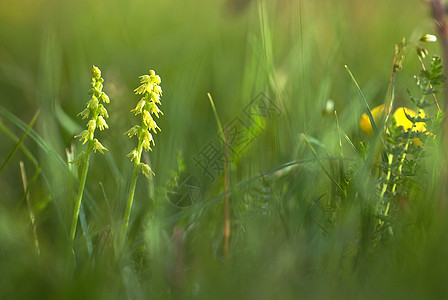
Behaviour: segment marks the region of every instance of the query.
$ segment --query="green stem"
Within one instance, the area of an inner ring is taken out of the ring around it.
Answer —
[[[403,152],[399,161],[398,170],[391,191],[392,196],[394,196],[397,187],[397,183],[396,181],[401,175],[404,162],[407,152],[409,146],[410,140],[409,135],[406,140],[406,143]],[[389,154],[388,169],[389,167],[386,179],[386,183],[384,184],[383,189],[380,195],[380,205],[383,200],[385,192],[386,192],[391,175],[391,171],[393,156],[393,154]],[[384,212],[384,217],[387,217],[390,207],[390,201],[388,201],[386,205],[386,208]],[[380,220],[379,223],[379,228],[380,228],[384,225],[384,221]],[[411,128],[410,131],[415,127],[415,123],[413,123]]]
[[[408,137],[404,148],[403,151],[403,153],[399,162],[398,172],[397,177],[400,176],[401,176],[403,166],[406,156],[410,141],[409,137]],[[392,189],[392,195],[396,194],[395,193],[396,187],[397,186],[396,182],[395,182]]]
[[[393,154],[389,154],[388,157],[388,170],[386,176],[386,180],[383,184],[383,186],[382,190],[380,194],[380,198],[378,202],[378,206],[379,206],[376,211],[378,212],[383,203],[384,199],[384,196],[387,190],[392,173],[391,170],[394,156]],[[383,225],[384,223],[385,222],[380,219],[378,224],[380,229]],[[387,216],[387,212],[389,208],[387,204],[387,206],[386,211],[384,215]]]
[[[83,193],[85,186],[87,175],[89,165],[89,161],[91,150],[91,145],[92,141],[89,141],[89,145],[88,150],[85,157],[85,161],[83,165],[78,192],[74,210],[73,215],[71,229],[70,234],[70,238],[73,242],[75,236],[77,224]]]
[[[140,173],[140,163],[142,150],[142,146],[141,139],[140,139],[137,150],[138,152],[138,156],[134,161],[134,165],[132,174],[132,178],[127,202],[126,210],[124,215],[123,224],[121,235],[121,241],[123,245],[126,237],[129,224],[130,216],[132,208],[136,186],[137,180]]]

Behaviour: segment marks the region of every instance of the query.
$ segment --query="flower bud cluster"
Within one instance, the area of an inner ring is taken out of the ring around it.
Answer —
[[[143,163],[140,163],[141,153],[143,149],[146,151],[152,150],[151,147],[155,145],[152,133],[153,134],[157,134],[157,129],[161,130],[158,126],[153,117],[154,116],[159,118],[159,115],[163,115],[162,111],[158,107],[161,103],[162,90],[160,86],[161,80],[160,76],[156,75],[155,70],[150,70],[148,75],[144,75],[140,76],[140,81],[141,85],[137,88],[134,91],[136,95],[143,95],[139,102],[137,104],[135,108],[130,111],[136,115],[141,115],[142,120],[141,125],[135,125],[125,133],[130,137],[137,136],[139,141],[138,146],[129,153],[128,155],[134,163],[139,164],[142,172],[146,177],[149,177],[151,170],[149,166]]]
[[[74,138],[80,138],[82,144],[89,143],[88,150],[89,154],[92,150],[104,153],[103,150],[107,150],[94,136],[95,129],[103,130],[109,127],[105,119],[109,118],[108,112],[102,103],[109,103],[110,100],[106,93],[102,91],[104,79],[101,76],[101,72],[99,68],[93,65],[92,72],[92,77],[91,88],[88,93],[92,97],[87,103],[86,108],[77,115],[85,119],[89,118],[87,124],[87,128]]]
[[[437,38],[435,35],[429,34],[424,34],[420,39],[421,42],[429,42],[429,43],[438,41],[437,40]],[[418,46],[416,46],[416,51],[418,56],[423,59],[424,58],[428,55],[428,50],[425,49],[425,48]]]

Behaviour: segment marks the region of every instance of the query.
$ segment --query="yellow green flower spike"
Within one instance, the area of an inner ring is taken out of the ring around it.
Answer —
[[[161,105],[162,88],[160,86],[161,82],[161,78],[156,74],[154,70],[150,70],[148,75],[144,75],[140,76],[140,86],[134,90],[136,95],[143,95],[135,107],[131,112],[136,116],[141,115],[141,124],[133,127],[124,133],[130,137],[137,136],[138,140],[138,145],[127,155],[134,164],[132,177],[128,199],[126,210],[124,217],[122,231],[122,243],[126,237],[130,216],[138,175],[142,172],[148,179],[152,172],[151,168],[146,164],[141,162],[141,156],[143,150],[147,151],[152,150],[151,146],[156,146],[152,134],[157,134],[157,130],[161,130],[154,119],[154,116],[159,119],[159,115],[164,115],[157,105]]]
[[[76,164],[82,168],[79,188],[75,205],[70,233],[70,239],[74,240],[82,197],[87,175],[90,155],[92,151],[98,151],[103,154],[106,149],[95,136],[95,129],[103,130],[109,128],[106,120],[109,116],[107,111],[103,104],[109,103],[110,100],[106,93],[102,91],[104,79],[101,76],[101,72],[99,68],[93,65],[92,72],[92,77],[91,88],[89,91],[91,98],[87,103],[86,108],[77,115],[84,119],[90,118],[86,125],[87,129],[84,130],[74,138],[79,138],[83,145],[87,143],[87,147],[86,151],[83,151],[71,162]]]

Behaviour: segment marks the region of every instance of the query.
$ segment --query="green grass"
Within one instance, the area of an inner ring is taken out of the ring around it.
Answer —
[[[415,158],[420,166],[405,165],[416,174],[391,172],[399,175],[397,181],[384,186],[385,172],[381,171],[382,151],[393,151],[382,144],[378,134],[368,138],[359,128],[359,120],[366,109],[390,101],[393,90],[394,106],[413,107],[406,91],[421,96],[412,76],[419,74],[420,64],[412,44],[407,47],[402,68],[391,85],[390,77],[395,45],[403,39],[416,42],[423,34],[436,32],[428,8],[422,1],[279,1],[252,1],[236,10],[237,1],[76,1],[26,1],[26,5],[0,0],[0,271],[0,299],[145,299],[149,298],[264,299],[426,299],[446,297],[448,247],[445,198],[442,177],[446,173],[443,151],[430,139],[406,158]],[[149,179],[140,175],[135,191],[126,242],[122,245],[120,236],[134,168],[127,155],[135,146],[135,141],[122,134],[136,123],[131,111],[138,100],[133,91],[139,84],[137,75],[146,74],[153,68],[162,79],[164,117],[156,120],[162,132],[154,136],[156,147],[141,158],[156,174]],[[83,130],[85,122],[76,116],[86,105],[92,65],[101,67],[105,92],[110,96],[108,129],[95,135],[109,151],[91,157],[74,241],[69,237],[81,170],[69,162],[84,149],[73,137]],[[213,181],[196,163],[209,143],[222,150],[222,139],[232,142],[219,130],[237,124],[244,142],[233,141],[235,152],[227,150],[231,162],[218,161],[219,173],[212,171]],[[262,117],[260,108],[249,107],[253,100],[265,99],[273,115]],[[377,212],[378,198],[392,205],[381,225]],[[224,235],[226,200],[229,205],[230,234],[228,244]],[[338,115],[322,113],[329,98],[333,100]],[[431,55],[443,53],[437,44],[425,44]],[[344,66],[349,66],[359,87],[359,91]],[[436,106],[430,106],[426,115],[436,117]],[[388,194],[395,182],[399,197]],[[371,148],[363,149],[361,142],[369,142]],[[386,188],[380,198],[379,186]]]

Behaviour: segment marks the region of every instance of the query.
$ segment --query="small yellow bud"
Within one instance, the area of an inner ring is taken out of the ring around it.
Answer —
[[[106,127],[106,129],[110,127],[108,125],[102,116],[98,116],[98,122],[97,120],[98,126],[98,127],[100,130],[104,130]]]
[[[95,66],[93,66],[92,71],[92,76],[93,78],[98,79],[101,77],[101,72],[99,68]]]
[[[146,104],[145,97],[143,97],[137,104],[135,108],[130,111],[134,113],[134,115],[136,115],[142,113],[143,108],[145,105]]]
[[[103,150],[109,151],[96,139],[94,139],[94,150],[96,153],[97,149],[100,153],[104,154]]]
[[[151,79],[152,78],[148,75],[144,75],[140,76],[140,82],[143,84],[149,83]]]
[[[156,128],[159,129],[160,132],[161,130],[156,123],[152,117],[151,117],[148,123],[148,127],[152,130],[153,130],[154,133],[158,133],[156,131]]]
[[[156,74],[154,70],[150,70],[149,73],[151,77],[154,77]]]
[[[149,106],[148,110],[153,114],[156,115],[157,118],[159,118],[159,113],[163,115],[163,113],[157,106],[154,102],[151,102],[147,105]]]
[[[425,42],[435,42],[437,41],[437,37],[434,35],[430,34],[426,34],[420,38],[420,41]]]
[[[143,122],[146,126],[150,126],[151,121],[153,121],[153,120],[149,112],[145,110],[143,110],[143,115],[142,120],[143,118]]]
[[[160,99],[160,95],[156,93],[152,92],[154,93],[151,93],[151,99],[153,102],[158,104],[161,105]]]
[[[146,163],[141,163],[140,165],[142,173],[149,179],[151,174],[154,175],[155,175],[154,173],[149,166],[150,165],[144,164]]]
[[[131,161],[136,160],[134,159],[138,159],[138,153],[137,149],[134,148],[127,156],[128,157],[132,158],[131,159]]]
[[[161,79],[159,75],[156,75],[154,79],[154,84],[155,82],[158,86],[161,82]]]
[[[418,56],[422,58],[425,58],[428,53],[429,52],[425,49],[421,47],[417,47],[416,49],[417,53]]]
[[[81,119],[85,119],[89,117],[90,113],[90,109],[88,108],[85,109],[77,115],[80,116],[83,118]]]
[[[82,144],[85,144],[87,141],[92,139],[93,137],[93,133],[89,132],[91,131],[85,130],[83,131],[78,135],[73,138],[77,138],[79,137],[81,142],[82,141],[83,141]]]
[[[334,112],[334,101],[332,99],[328,99],[326,102],[326,103],[322,111],[323,116],[324,115],[333,114]]]
[[[102,91],[101,98],[102,99],[104,103],[110,103],[110,100],[107,94],[103,92]]]
[[[96,121],[92,119],[90,120],[89,121],[87,125],[89,131],[93,133],[96,127]]]
[[[145,131],[143,134],[142,147],[146,150],[144,151],[152,150],[150,146],[151,142],[153,143],[153,147],[155,145],[154,142],[153,138],[150,132],[149,131]]]
[[[152,83],[147,83],[149,84],[145,84],[145,92],[151,93],[153,90],[154,84]]]
[[[98,98],[94,95],[92,95],[91,99],[88,103],[87,107],[91,109],[92,111],[96,111],[96,110],[98,107],[99,103]]]
[[[73,160],[69,162],[72,164],[76,164],[78,166],[82,166],[84,164],[85,160],[86,152],[82,151],[81,152],[78,156],[75,156],[77,157]]]
[[[160,95],[162,94],[162,88],[158,85],[157,84],[154,88],[154,92]]]
[[[138,134],[141,128],[139,125],[136,125],[134,126],[126,132],[123,134],[127,134],[129,137],[130,138],[135,135],[139,135]]]
[[[141,94],[145,93],[146,89],[146,84],[143,84],[141,85],[137,88],[134,90],[135,94]]]
[[[105,107],[101,104],[100,104],[98,108],[98,109],[100,116],[104,117],[105,118],[109,118],[108,112],[107,111]]]

